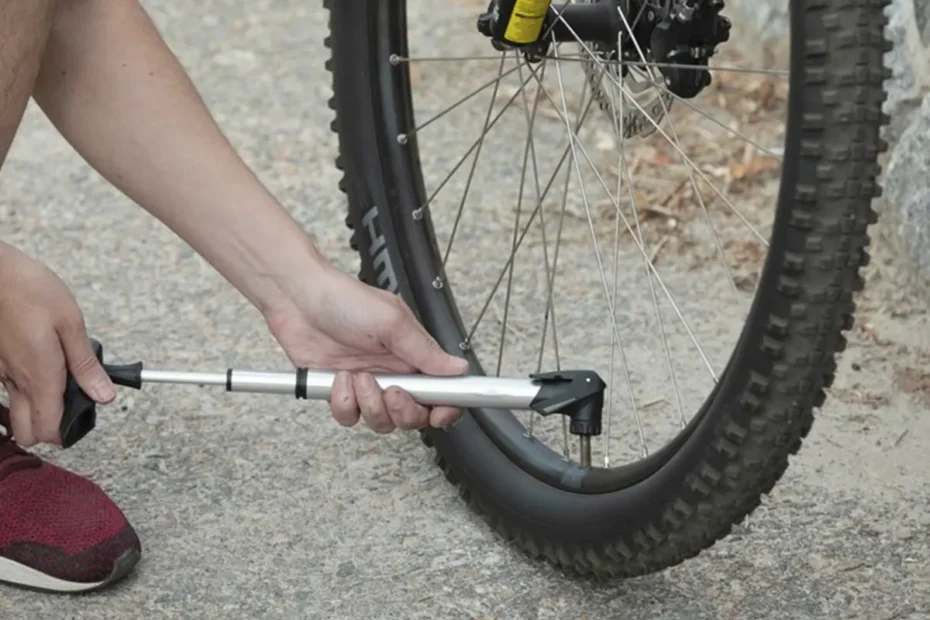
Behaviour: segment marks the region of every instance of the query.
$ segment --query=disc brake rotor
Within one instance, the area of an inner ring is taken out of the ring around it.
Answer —
[[[656,80],[662,81],[661,75],[656,77],[655,72],[628,65],[628,70],[623,73],[621,64],[615,61],[620,57],[615,46],[610,47],[597,43],[589,47],[597,58],[582,63],[587,81],[599,108],[606,114],[611,115],[619,128],[623,139],[648,136],[653,133],[672,105],[674,98],[668,91],[656,87]],[[642,10],[643,14],[630,16],[627,21],[632,26],[648,11],[654,11],[653,19],[668,12],[672,0],[647,0]],[[640,50],[648,62],[652,62],[650,50],[641,46],[637,49],[633,43],[627,43],[636,59],[641,60]],[[576,0],[580,3],[592,3],[604,0]],[[639,107],[627,99],[635,99]]]

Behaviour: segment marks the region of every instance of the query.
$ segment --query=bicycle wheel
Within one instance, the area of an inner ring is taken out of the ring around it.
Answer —
[[[744,24],[717,20],[722,1],[598,0],[550,6],[538,40],[522,47],[495,46],[486,3],[328,0],[334,127],[338,135],[352,246],[360,255],[362,280],[402,295],[445,349],[465,353],[475,373],[523,376],[536,370],[595,368],[608,383],[603,434],[594,438],[593,461],[581,464],[583,451],[560,419],[496,410],[471,410],[451,429],[422,433],[440,468],[464,498],[502,536],[533,556],[582,574],[633,577],[674,565],[710,546],[749,514],[783,474],[824,400],[855,309],[853,295],[861,286],[880,166],[885,41],[885,1],[793,0],[790,4],[790,38],[784,55],[733,44]]]

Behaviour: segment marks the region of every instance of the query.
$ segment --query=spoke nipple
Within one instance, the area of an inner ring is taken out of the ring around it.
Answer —
[[[421,207],[416,209],[412,211],[412,215],[413,219],[418,221],[423,219],[423,208]]]
[[[433,289],[434,288],[438,290],[443,288],[443,282],[441,277],[437,276],[432,282]]]
[[[399,64],[400,64],[400,56],[396,54],[391,54],[389,58],[389,60],[390,64],[395,65],[395,66]]]
[[[469,351],[471,348],[471,344],[469,340],[466,340],[459,343],[459,346],[460,350],[465,351]]]
[[[408,135],[406,134],[398,134],[397,137],[397,142],[402,145],[406,145],[408,142]]]

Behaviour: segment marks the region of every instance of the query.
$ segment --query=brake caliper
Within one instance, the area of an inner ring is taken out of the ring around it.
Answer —
[[[677,0],[665,18],[657,24],[651,34],[650,45],[652,56],[662,74],[670,91],[682,98],[692,98],[711,83],[710,72],[698,67],[707,67],[709,58],[715,53],[717,45],[729,39],[731,23],[727,18],[719,14],[724,6],[724,0]]]

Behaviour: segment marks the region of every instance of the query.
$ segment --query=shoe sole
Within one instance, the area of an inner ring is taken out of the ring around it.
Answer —
[[[126,551],[115,561],[112,571],[102,582],[71,582],[53,577],[19,563],[0,557],[0,582],[12,585],[29,590],[46,593],[71,594],[94,592],[103,589],[124,578],[131,572],[141,558],[141,553],[133,547]]]

